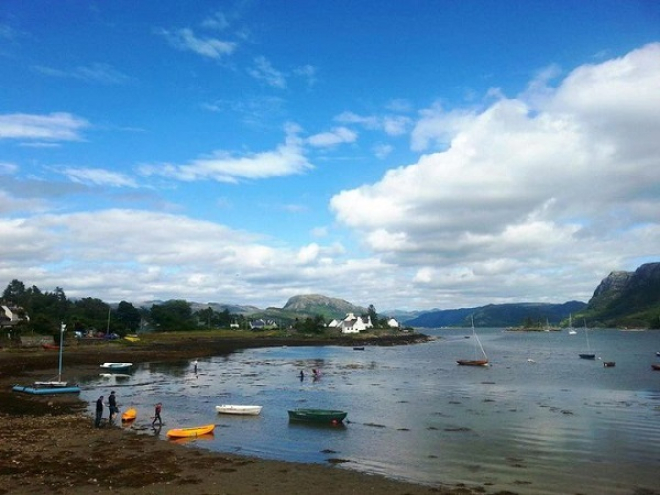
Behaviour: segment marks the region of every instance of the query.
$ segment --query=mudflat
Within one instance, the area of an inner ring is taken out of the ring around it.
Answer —
[[[371,493],[386,495],[461,494],[487,493],[484,487],[418,485],[343,469],[339,466],[282,462],[204,451],[112,426],[95,428],[84,404],[75,396],[35,396],[12,392],[13,384],[28,384],[38,378],[57,374],[56,352],[33,348],[0,348],[0,494],[103,494],[107,493],[172,495],[186,493],[199,495],[222,494],[232,495],[261,494],[317,495],[321,493],[342,495]],[[224,354],[240,348],[327,344],[328,340],[294,339],[225,339],[181,338],[130,345],[103,342],[87,345],[73,343],[66,346],[66,372],[96,372],[100,362],[152,362]],[[419,334],[360,342],[360,345],[395,345],[413,343],[425,338]],[[344,345],[358,345],[353,339]]]

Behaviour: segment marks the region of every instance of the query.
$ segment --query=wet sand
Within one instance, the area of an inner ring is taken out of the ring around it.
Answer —
[[[37,396],[12,392],[13,384],[26,385],[57,373],[57,353],[36,348],[0,349],[0,495],[44,493],[73,494],[180,494],[184,493],[241,495],[246,494],[275,494],[304,495],[333,494],[342,495],[367,493],[389,495],[449,494],[464,495],[489,492],[483,487],[417,485],[343,469],[339,466],[282,462],[205,451],[106,424],[96,430],[84,404],[75,396]],[[240,348],[328,344],[327,340],[317,342],[309,339],[203,339],[195,338],[128,346],[117,343],[96,343],[92,345],[67,345],[65,372],[97,372],[99,363],[109,361],[133,363],[163,361],[221,355]],[[407,335],[402,337],[356,343],[352,340],[332,342],[347,345],[397,345],[413,343],[421,336]]]

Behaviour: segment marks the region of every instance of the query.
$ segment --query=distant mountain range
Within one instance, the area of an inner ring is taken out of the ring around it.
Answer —
[[[585,320],[590,327],[611,327],[660,328],[660,262],[641,265],[635,272],[614,271],[602,280],[588,303],[573,301],[557,304],[527,302],[489,305],[469,308],[407,312],[398,310],[377,311],[379,317],[393,317],[406,326],[425,328],[434,328],[452,326],[468,326],[472,315],[476,327],[517,327],[530,323],[555,326],[565,325],[571,314],[575,323]],[[233,314],[241,314],[253,319],[259,318],[272,319],[284,325],[299,319],[321,315],[327,320],[344,317],[348,313],[363,315],[367,313],[367,308],[353,304],[345,300],[316,294],[295,296],[289,299],[283,308],[270,307],[264,310],[256,307],[214,303],[191,303],[193,311],[209,308],[219,312],[226,310]],[[161,301],[150,301],[142,304],[146,308]]]

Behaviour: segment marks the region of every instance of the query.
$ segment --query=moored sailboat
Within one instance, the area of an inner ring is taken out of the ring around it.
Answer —
[[[60,333],[58,368],[58,375],[56,379],[45,381],[35,381],[32,387],[16,385],[13,387],[13,391],[28,393],[38,395],[69,393],[80,393],[80,388],[76,385],[69,385],[68,382],[62,380],[62,365],[64,341],[64,332],[66,329],[66,324],[62,323],[61,322]]]
[[[472,331],[473,337],[476,341],[475,348],[475,355],[474,359],[463,359],[457,360],[457,364],[467,366],[489,366],[489,361],[484,349],[475,330],[473,318],[471,315]],[[479,358],[477,354],[477,345],[480,350],[483,358]]]
[[[578,356],[582,359],[594,360],[595,358],[595,353],[592,353],[590,347],[588,335],[588,329],[586,325],[586,319],[584,323],[584,328],[585,336],[587,344],[587,352],[581,353]]]

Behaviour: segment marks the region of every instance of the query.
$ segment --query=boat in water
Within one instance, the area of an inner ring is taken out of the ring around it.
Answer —
[[[249,415],[254,416],[259,415],[262,409],[262,406],[256,405],[237,405],[226,404],[222,405],[215,406],[216,411],[221,414],[240,415]]]
[[[289,421],[298,421],[328,424],[338,424],[343,422],[347,415],[347,412],[339,410],[317,409],[297,409],[288,411]]]
[[[595,357],[595,353],[591,352],[589,340],[588,335],[588,329],[586,325],[586,320],[584,323],[584,328],[585,336],[587,344],[587,352],[579,353],[579,357],[582,359],[590,360],[594,360],[596,356]]]
[[[472,335],[476,342],[475,345],[475,355],[474,359],[463,359],[457,360],[457,365],[470,366],[489,366],[489,361],[483,347],[475,330],[473,318],[471,315],[472,329]],[[479,349],[481,353],[481,357],[478,356]]]
[[[117,372],[121,373],[124,372],[129,371],[133,364],[134,363],[107,362],[100,365],[101,368],[108,371]]]

